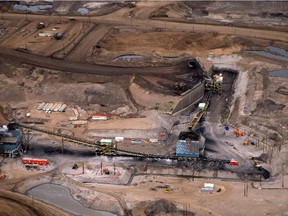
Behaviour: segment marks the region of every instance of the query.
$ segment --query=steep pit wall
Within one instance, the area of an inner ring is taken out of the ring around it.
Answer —
[[[172,112],[173,115],[179,114],[185,111],[190,108],[196,103],[200,101],[204,96],[205,89],[204,82],[200,82],[197,84],[191,89],[186,92],[182,95],[180,100]]]

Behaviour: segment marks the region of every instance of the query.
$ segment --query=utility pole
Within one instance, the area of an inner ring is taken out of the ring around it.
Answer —
[[[192,173],[192,181],[194,181],[195,174],[195,170],[193,166],[192,170],[193,168]]]
[[[284,187],[284,164],[282,164],[282,185],[281,185],[283,189]]]
[[[244,196],[247,197],[248,197],[248,184],[246,181],[244,184]]]
[[[64,139],[62,137],[62,156],[64,153]]]
[[[249,186],[247,181],[246,186],[246,195],[248,198],[248,192]]]
[[[27,139],[25,149],[25,151],[28,151],[29,146],[30,136],[29,135],[30,131],[28,129],[27,134]]]
[[[66,55],[65,44],[64,39],[62,39],[63,41],[63,45],[62,43],[63,47],[63,55],[65,56]]]
[[[25,48],[27,51],[27,43],[26,36],[24,38]]]
[[[102,176],[102,161],[100,164],[100,172]]]

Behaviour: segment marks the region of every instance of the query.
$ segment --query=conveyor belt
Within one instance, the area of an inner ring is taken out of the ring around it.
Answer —
[[[77,144],[94,148],[100,150],[100,151],[102,155],[111,156],[122,156],[139,158],[162,159],[167,159],[181,161],[201,161],[209,163],[217,164],[221,165],[230,163],[230,160],[217,159],[211,158],[200,158],[184,157],[180,157],[168,155],[163,155],[149,154],[140,152],[136,152],[120,149],[116,149],[111,146],[104,145],[97,142],[95,143],[91,141],[82,139],[75,137],[61,134],[47,130],[33,126],[28,125],[21,123],[15,123],[16,126],[20,128],[24,128],[28,130],[39,132],[52,136],[54,136]]]
[[[201,119],[202,117],[205,113],[209,105],[210,99],[211,101],[212,93],[210,90],[207,94],[207,97],[205,101],[202,101],[205,103],[205,107],[201,110],[197,110],[199,111],[197,113],[188,126],[188,130],[190,131],[194,131],[195,128],[198,123]]]

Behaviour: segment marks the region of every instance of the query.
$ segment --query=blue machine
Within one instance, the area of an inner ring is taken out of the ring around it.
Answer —
[[[199,142],[200,141],[182,140],[178,140],[176,144],[176,156],[183,157],[189,157],[198,158],[203,155],[204,148],[203,147]]]
[[[3,154],[7,154],[11,157],[21,154],[22,150],[22,145],[24,140],[22,134],[20,130],[7,130],[9,131],[1,132],[0,135],[0,153]]]

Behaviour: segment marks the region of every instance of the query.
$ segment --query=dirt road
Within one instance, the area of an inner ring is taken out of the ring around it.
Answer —
[[[32,199],[20,194],[11,192],[5,190],[1,190],[0,193],[0,215],[4,215],[25,216],[48,216],[52,215],[59,216],[67,216],[72,214],[66,213],[66,212],[55,207],[34,199]]]
[[[253,216],[269,214],[274,215],[282,215],[281,213],[287,211],[287,206],[284,201],[288,197],[286,192],[279,194],[279,191],[275,190],[266,191],[262,190],[254,189],[253,190],[249,184],[249,196],[247,197],[243,196],[243,182],[229,182],[216,180],[208,181],[215,183],[215,191],[220,188],[222,190],[211,193],[201,192],[200,190],[207,181],[205,180],[196,179],[192,181],[189,179],[181,179],[173,177],[163,176],[138,176],[133,179],[131,186],[117,185],[106,185],[102,184],[92,185],[86,185],[84,186],[93,190],[105,193],[109,190],[109,195],[112,195],[117,198],[119,202],[126,203],[126,206],[133,208],[137,203],[160,199],[166,199],[175,203],[178,207],[183,208],[183,204],[188,203],[192,211],[196,213],[196,215],[213,215],[217,216],[226,215],[253,215]],[[165,193],[161,187],[165,183],[166,186],[172,188],[170,193]],[[247,208],[238,209],[239,202],[243,203]],[[133,215],[146,215],[141,212],[133,212]],[[74,185],[80,184],[70,179],[69,181]],[[220,201],[223,205],[218,205]],[[228,208],[224,206],[232,206]],[[83,185],[78,186],[83,187]]]
[[[239,27],[203,24],[185,23],[174,22],[158,20],[142,19],[135,18],[117,17],[109,15],[94,17],[90,17],[90,22],[111,24],[118,25],[128,25],[146,27],[151,27],[156,28],[177,30],[184,31],[189,31],[210,32],[221,33],[246,37],[252,37],[264,39],[277,40],[281,41],[288,42],[287,32],[281,31],[277,31],[257,29]],[[39,15],[30,15],[29,13],[28,20],[38,20],[55,21],[55,16]],[[4,13],[3,16],[4,19],[25,19],[25,14],[12,14]],[[78,21],[87,21],[87,16],[76,17]],[[68,21],[69,16],[62,16],[62,21]]]
[[[108,34],[111,28],[110,26],[105,25],[101,24],[101,25],[96,26],[95,30],[93,30],[90,32],[88,34],[74,49],[66,58],[66,59],[77,62],[85,62],[85,59],[91,55],[92,51],[91,47],[94,47],[100,41]]]
[[[85,37],[82,40],[68,57],[68,61],[62,61],[55,59],[47,58],[39,56],[7,49],[1,47],[0,54],[1,56],[29,64],[41,67],[64,71],[67,71],[77,73],[87,73],[103,75],[130,75],[135,73],[144,75],[163,76],[163,74],[181,74],[185,73],[187,69],[186,65],[170,67],[148,67],[140,68],[132,67],[128,68],[99,65],[91,65],[72,62],[73,61],[81,61],[90,52],[89,45],[97,43],[109,30],[110,25],[127,25],[167,29],[172,29],[177,31],[200,32],[216,32],[226,34],[231,34],[239,36],[251,37],[283,41],[287,41],[287,33],[278,31],[265,30],[246,28],[242,28],[227,26],[205,25],[199,24],[181,23],[165,21],[133,18],[130,19],[116,15],[116,19],[113,14],[109,15],[96,17],[90,17],[90,22],[99,23],[104,23],[100,26],[99,31],[92,31]],[[55,16],[39,15],[28,15],[28,21],[36,20],[55,21]],[[25,18],[25,14],[11,14],[5,13],[3,16],[4,19],[21,19]],[[77,18],[75,22],[79,24],[79,21],[86,21],[87,17],[83,16]],[[62,21],[68,21],[68,16],[63,16]]]
[[[0,48],[0,56],[18,61],[29,64],[45,68],[76,73],[84,73],[93,74],[114,76],[123,75],[129,75],[138,74],[147,75],[160,76],[172,74],[180,74],[187,73],[187,67],[185,63],[180,65],[169,67],[147,67],[143,68],[129,67],[124,68],[124,67],[109,66],[103,65],[94,65],[67,61],[56,59],[48,58],[40,56],[17,51],[3,48]]]

